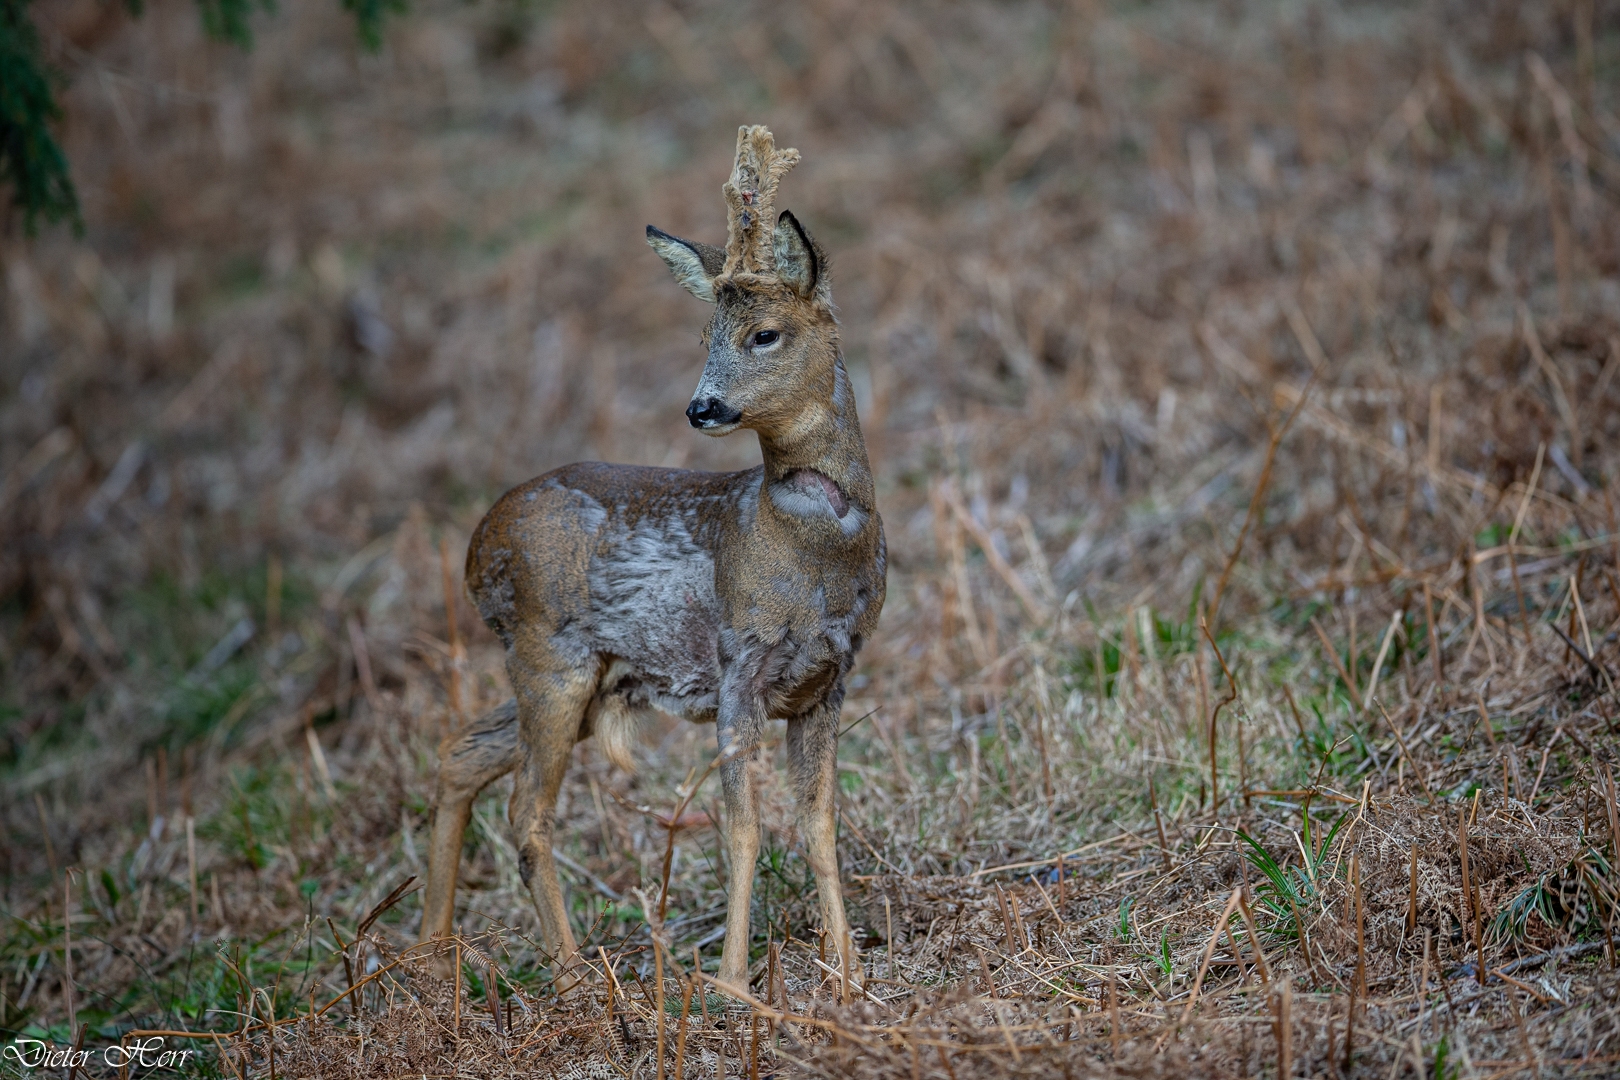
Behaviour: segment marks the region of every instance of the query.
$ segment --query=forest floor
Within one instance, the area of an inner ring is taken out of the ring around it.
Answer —
[[[0,361],[0,1036],[94,1049],[87,1073],[112,1077],[104,1049],[155,1031],[209,1076],[1328,1076],[1601,1076],[1620,1071],[1620,805],[1611,771],[1620,752],[1620,10],[1607,3],[980,2],[416,3],[369,55],[331,0],[292,0],[256,17],[250,54],[206,41],[190,5],[40,0],[32,8],[66,77],[64,139],[85,201],[86,234],[5,235]],[[738,122],[763,122],[805,155],[780,197],[826,246],[891,553],[888,606],[850,681],[841,751],[840,853],[865,984],[828,973],[775,735],[759,763],[767,830],[756,880],[751,1003],[740,1010],[695,976],[716,971],[724,900],[719,804],[710,731],[669,721],[647,732],[631,775],[580,743],[560,801],[558,834],[570,914],[599,975],[555,994],[505,821],[505,780],[481,797],[465,843],[453,980],[414,949],[439,738],[508,696],[499,645],[460,594],[466,537],[500,491],[573,459],[741,469],[758,461],[751,436],[706,441],[685,425],[704,314],[643,245],[644,224],[714,242],[724,227],[720,195]]]

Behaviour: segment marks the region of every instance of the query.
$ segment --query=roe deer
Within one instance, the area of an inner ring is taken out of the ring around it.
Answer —
[[[593,734],[606,757],[626,768],[639,715],[649,707],[717,727],[730,880],[720,980],[738,987],[747,985],[750,896],[761,827],[749,764],[767,719],[787,720],[787,745],[806,855],[817,882],[821,920],[835,943],[843,973],[860,978],[842,899],[836,847],[836,746],[845,675],[878,619],[885,595],[886,550],[852,389],[841,356],[825,255],[788,211],[770,220],[778,182],[800,157],[795,149],[777,150],[766,127],[739,129],[734,169],[723,190],[728,209],[728,242],[723,250],[647,228],[647,240],[688,292],[716,306],[702,336],[708,359],[686,414],[693,427],[717,437],[745,427],[757,433],[764,463],[744,472],[714,473],[592,463],[570,465],[520,485],[501,497],[472,535],[466,565],[466,585],[482,617],[504,642],[514,698],[442,742],[422,932],[424,941],[450,933],[459,856],[472,800],[495,777],[517,770],[509,808],[521,862],[559,983],[579,959],[553,864],[556,801],[574,743]]]

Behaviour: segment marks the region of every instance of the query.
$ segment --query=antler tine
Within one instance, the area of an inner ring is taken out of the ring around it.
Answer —
[[[768,273],[774,270],[772,239],[774,198],[780,179],[801,159],[797,149],[776,150],[772,133],[762,125],[739,127],[734,169],[723,189],[728,208],[728,235],[724,273]]]

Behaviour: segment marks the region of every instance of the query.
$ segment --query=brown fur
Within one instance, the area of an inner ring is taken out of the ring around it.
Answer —
[[[545,943],[562,975],[579,959],[552,860],[556,798],[575,742],[594,733],[609,756],[623,765],[637,713],[651,706],[717,726],[730,874],[721,980],[740,986],[747,982],[749,900],[761,826],[748,763],[768,719],[784,719],[806,857],[817,880],[821,916],[852,979],[859,973],[843,907],[836,852],[836,742],[845,675],[882,609],[886,551],[864,446],[839,348],[824,255],[788,213],[767,227],[777,183],[797,159],[797,151],[778,151],[765,128],[742,128],[727,196],[731,235],[725,251],[648,230],[649,241],[689,292],[717,304],[702,337],[709,356],[689,413],[693,425],[717,436],[748,427],[760,438],[762,466],[724,474],[596,464],[569,465],[511,490],[491,509],[471,539],[466,583],[484,619],[505,641],[515,700],[443,742],[423,925],[424,940],[450,933],[461,838],[477,791],[508,770],[517,772],[509,813]]]

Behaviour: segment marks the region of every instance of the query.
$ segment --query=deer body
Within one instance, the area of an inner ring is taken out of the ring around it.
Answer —
[[[727,252],[649,231],[649,240],[686,288],[718,305],[704,336],[710,356],[687,416],[695,427],[720,436],[745,426],[759,434],[763,465],[737,473],[711,473],[590,463],[567,466],[512,489],[495,504],[472,536],[466,567],[467,586],[481,615],[504,642],[515,699],[443,742],[423,927],[424,939],[449,933],[461,839],[477,792],[504,772],[517,771],[509,812],[546,947],[566,972],[577,952],[552,861],[556,800],[575,741],[595,735],[607,756],[624,765],[634,715],[649,708],[717,726],[730,878],[721,981],[747,984],[749,902],[759,837],[757,801],[747,763],[768,719],[786,719],[790,764],[807,858],[817,881],[821,915],[846,971],[855,974],[836,857],[836,741],[845,677],[884,600],[886,556],[870,471],[836,334],[822,255],[787,214],[769,231],[761,229],[777,180],[798,155],[776,151],[764,128],[743,128],[728,197],[733,211]]]

